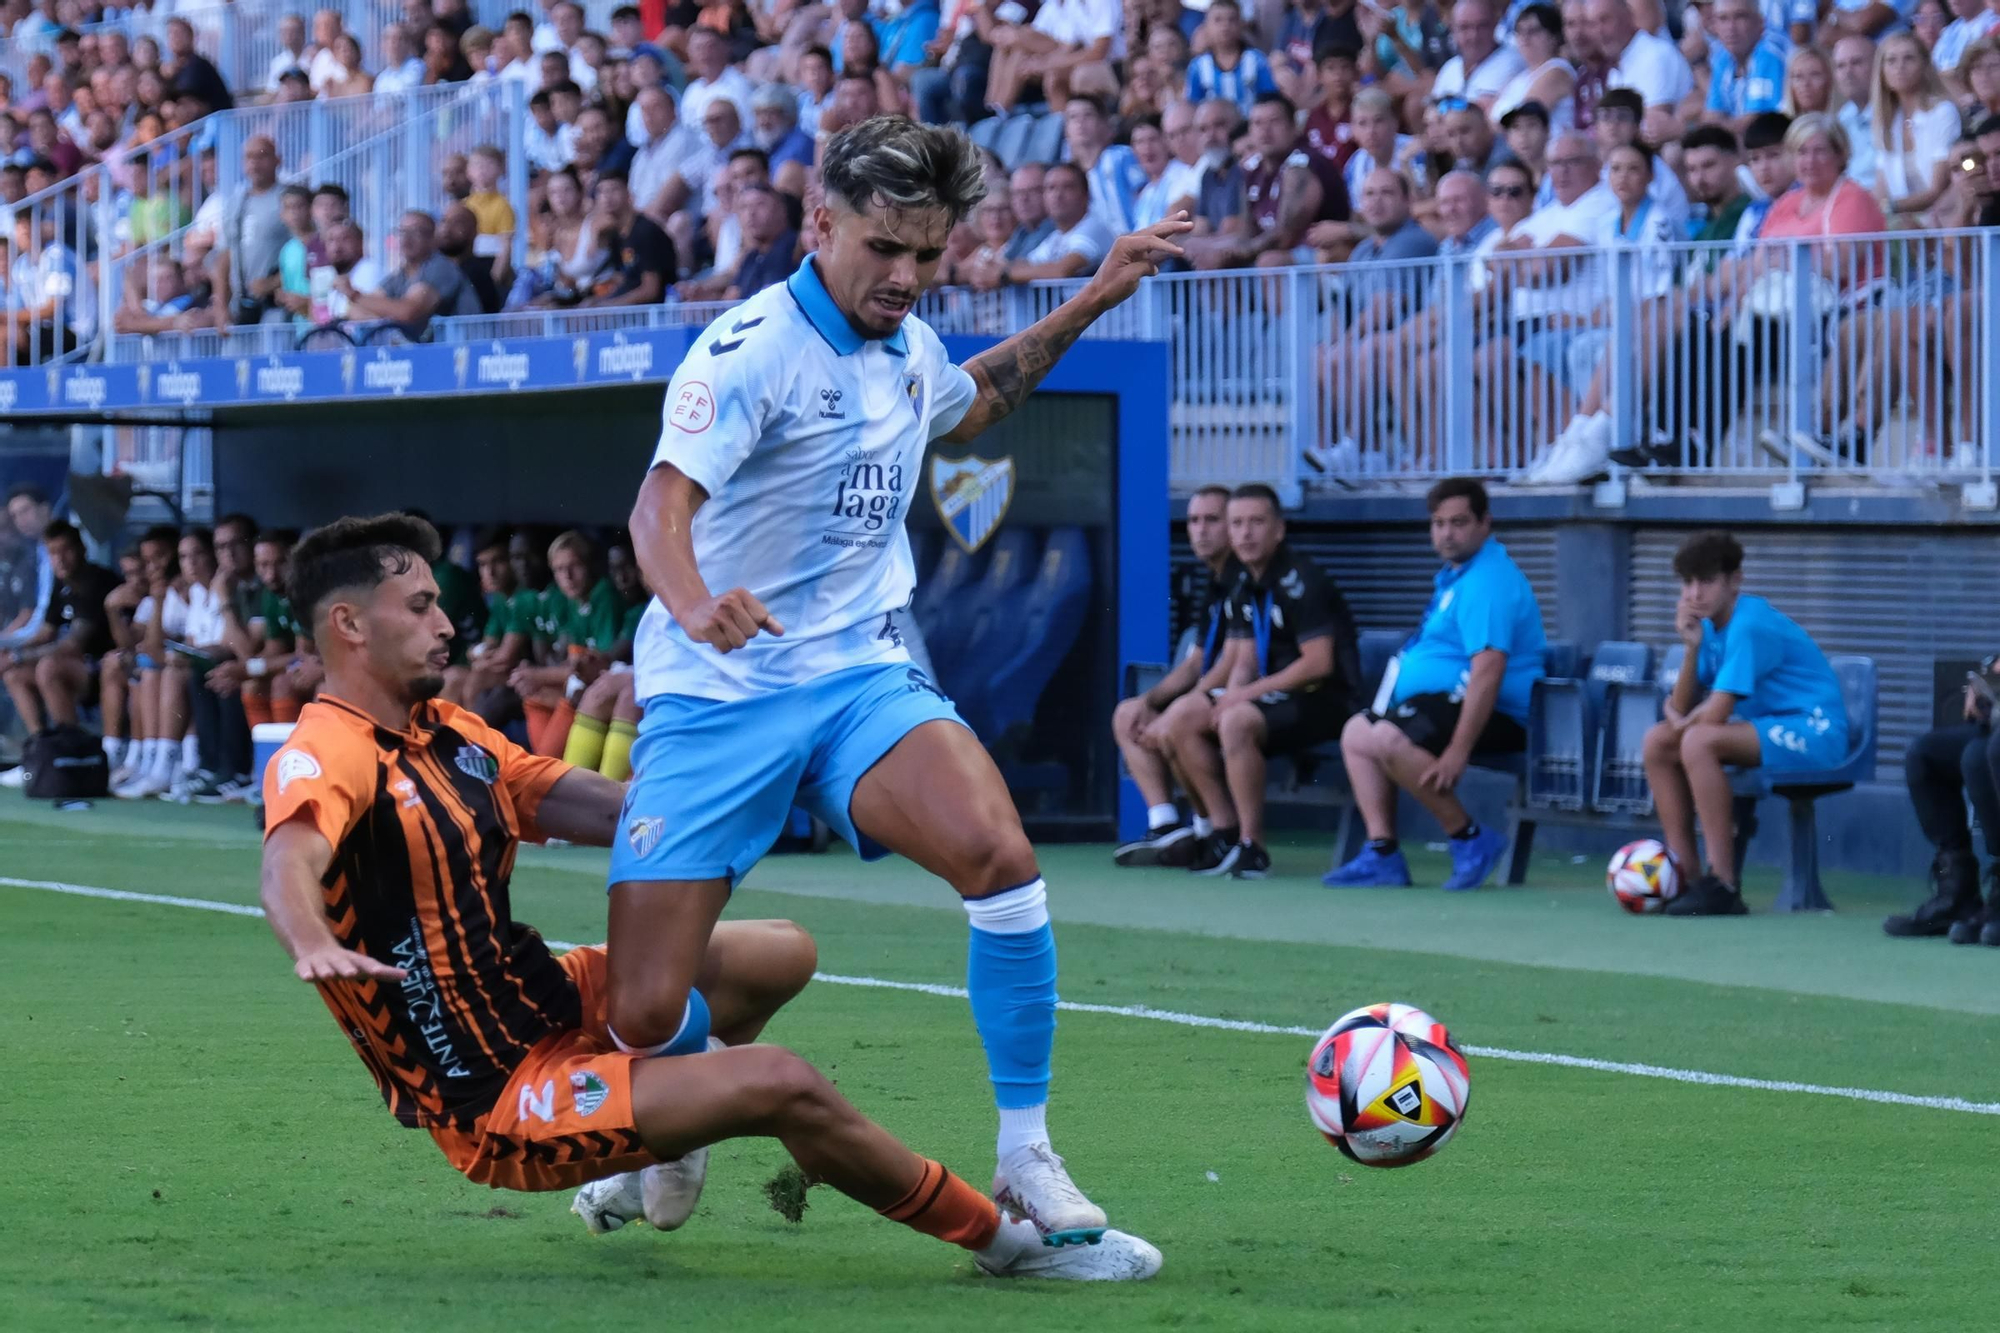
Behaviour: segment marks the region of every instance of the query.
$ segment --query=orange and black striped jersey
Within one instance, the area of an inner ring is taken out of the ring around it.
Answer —
[[[581,1025],[579,989],[534,930],[511,918],[509,883],[519,839],[540,840],[534,817],[541,800],[569,766],[525,752],[470,713],[452,704],[430,700],[414,710],[407,730],[392,731],[340,699],[325,695],[303,709],[292,737],[271,759],[264,778],[267,833],[292,820],[308,820],[335,850],[322,885],[326,917],[342,946],[407,971],[401,982],[366,980],[322,984],[320,992],[374,1076],[392,1113],[407,1127],[468,1126],[491,1105],[524,1055],[544,1036]]]

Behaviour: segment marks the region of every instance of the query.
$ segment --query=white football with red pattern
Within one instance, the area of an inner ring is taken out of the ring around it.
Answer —
[[[1384,1003],[1359,1008],[1341,1017],[1318,1039],[1308,1063],[1306,1097],[1309,1115],[1315,1127],[1346,1156],[1363,1165],[1386,1167],[1408,1165],[1432,1155],[1454,1136],[1466,1113],[1469,1099],[1469,1068],[1444,1026],[1424,1011],[1408,1005]]]
[[[1644,839],[1625,845],[1613,856],[1607,870],[1607,889],[1624,910],[1636,914],[1658,913],[1678,894],[1680,886],[1678,871],[1666,848],[1658,840]]]

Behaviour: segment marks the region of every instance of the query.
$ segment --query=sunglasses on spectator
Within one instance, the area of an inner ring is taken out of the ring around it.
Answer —
[[[1520,199],[1529,196],[1528,187],[1521,185],[1488,185],[1487,192],[1490,197],[1508,199]]]
[[[1443,112],[1450,113],[1469,109],[1471,104],[1467,99],[1457,96],[1446,96],[1435,99],[1431,105]]]

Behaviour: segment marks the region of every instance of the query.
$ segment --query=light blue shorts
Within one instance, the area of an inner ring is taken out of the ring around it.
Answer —
[[[964,725],[953,705],[923,671],[905,662],[852,667],[810,682],[733,702],[664,694],[648,699],[632,754],[634,770],[612,850],[608,882],[729,880],[732,886],[770,849],[795,803],[822,820],[869,860],[888,853],[856,832],[848,808],[859,780],[912,729],[940,718]]]
[[[1831,718],[1823,709],[1815,708],[1811,712],[1773,715],[1748,720],[1757,730],[1763,767],[1773,774],[1822,771],[1839,767],[1846,759],[1848,737],[1845,717]]]

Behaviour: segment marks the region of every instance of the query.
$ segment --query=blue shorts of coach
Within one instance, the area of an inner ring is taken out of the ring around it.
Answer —
[[[952,703],[924,672],[907,662],[853,667],[812,681],[742,700],[722,701],[667,694],[647,699],[632,756],[634,771],[612,852],[608,882],[729,880],[732,886],[771,848],[795,803],[820,819],[870,860],[888,854],[856,831],[848,808],[861,778],[908,733],[926,722],[943,719],[964,725]]]

